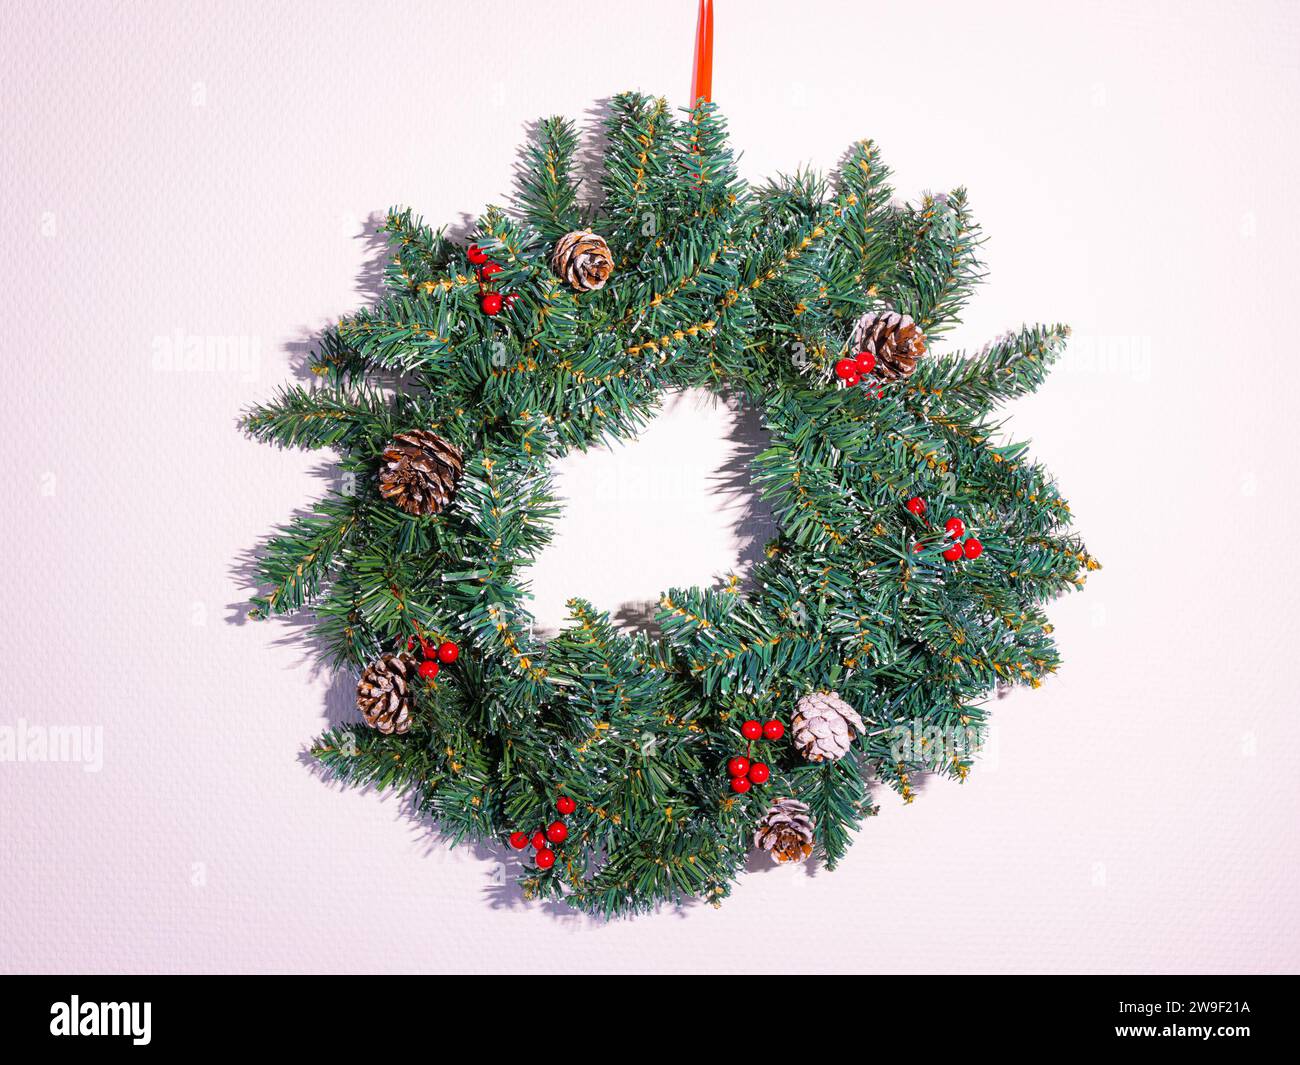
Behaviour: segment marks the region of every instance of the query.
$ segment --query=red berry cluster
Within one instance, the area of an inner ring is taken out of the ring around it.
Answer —
[[[440,672],[440,664],[450,664],[456,661],[459,655],[458,645],[451,641],[444,641],[436,645],[428,641],[422,636],[410,637],[407,642],[407,652],[413,651],[418,639],[424,659],[418,668],[419,675],[426,680],[433,680]]]
[[[765,763],[751,761],[752,747],[753,742],[761,737],[771,741],[779,740],[784,734],[785,728],[779,721],[771,720],[763,724],[751,719],[742,723],[741,734],[750,742],[746,756],[737,755],[729,760],[727,766],[731,789],[735,792],[742,794],[750,790],[752,785],[766,783],[770,776],[769,768]]]
[[[876,357],[871,351],[861,351],[853,358],[845,358],[838,361],[835,366],[835,374],[846,387],[853,387],[864,382],[870,388],[871,383],[866,380],[872,373],[876,364]],[[875,395],[879,396],[878,388]]]
[[[540,870],[549,870],[556,862],[556,853],[548,844],[562,844],[568,837],[568,828],[562,820],[556,820],[543,830],[538,830],[531,835],[521,831],[513,832],[509,837],[509,845],[516,850],[523,850],[531,844],[535,851],[535,863]],[[560,814],[567,816],[576,811],[576,801],[570,797],[561,795],[556,802],[556,808]]]
[[[492,276],[502,271],[501,265],[491,260],[487,254],[476,244],[471,244],[467,250],[467,258],[475,268],[480,290],[480,306],[484,313],[490,316],[496,316],[504,307],[509,308],[517,298],[517,294],[511,293],[504,296],[490,288]]]
[[[942,552],[942,557],[949,562],[957,561],[963,557],[973,560],[979,557],[983,551],[983,545],[978,539],[972,536],[961,542],[961,538],[965,532],[964,522],[960,518],[952,517],[945,522],[945,536],[955,542]],[[909,512],[919,517],[928,525],[928,521],[923,517],[927,510],[926,501],[918,495],[909,499],[905,505]],[[918,543],[913,546],[914,553],[923,550],[923,545]]]

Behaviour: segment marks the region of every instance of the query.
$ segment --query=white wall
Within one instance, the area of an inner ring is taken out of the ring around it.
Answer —
[[[333,789],[299,763],[300,748],[349,698],[349,680],[330,687],[284,625],[238,624],[247,590],[231,562],[323,487],[320,455],[275,452],[236,433],[240,408],[272,394],[312,333],[359,304],[373,256],[362,223],[395,202],[452,223],[506,194],[524,123],[546,112],[580,115],[598,98],[634,86],[686,102],[694,3],[8,5],[4,29],[0,297],[9,404],[2,438],[4,724],[81,725],[102,730],[102,766],[1,763],[0,967],[13,970],[733,969],[736,944],[751,944],[764,970],[1293,970],[1298,968],[1295,641],[1295,356],[1289,330],[1297,283],[1295,184],[1300,9],[1286,3],[718,3],[714,89],[754,179],[806,162],[828,168],[855,137],[875,137],[907,196],[964,182],[989,234],[990,281],[952,342],[973,345],[1023,321],[1070,321],[1077,332],[1068,359],[1041,394],[1015,405],[1013,428],[1058,475],[1103,571],[1053,611],[1067,665],[1056,680],[997,705],[994,748],[966,785],[934,783],[908,808],[889,795],[837,873],[776,870],[746,876],[730,903],[604,927],[522,903],[498,886],[502,851],[445,850],[388,799]],[[702,581],[736,552],[725,513],[710,527],[700,505],[731,503],[684,489],[670,509],[704,530],[696,542],[646,500],[617,500],[619,551],[581,572],[574,561],[609,516],[584,501],[536,579],[553,604],[580,590],[607,607],[656,594],[671,572]],[[712,467],[682,464],[726,449],[726,418],[684,404],[650,431],[664,439],[565,472],[574,487],[676,467],[705,484]],[[248,361],[225,373],[158,369],[177,337],[236,337]]]

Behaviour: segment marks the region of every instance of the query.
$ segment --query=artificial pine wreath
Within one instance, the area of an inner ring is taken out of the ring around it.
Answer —
[[[324,733],[313,753],[343,781],[403,789],[451,840],[487,838],[517,848],[524,891],[609,916],[696,896],[719,902],[756,845],[785,862],[816,853],[833,867],[872,806],[869,779],[911,795],[912,774],[967,775],[970,751],[945,739],[982,727],[986,696],[999,684],[1037,684],[1059,664],[1043,605],[1097,566],[1069,529],[1069,506],[1023,444],[995,442],[994,407],[1038,387],[1068,334],[1064,325],[1023,327],[970,356],[932,352],[980,279],[979,234],[962,189],[906,207],[891,203],[887,172],[871,142],[857,143],[831,181],[805,172],[756,188],[739,179],[718,110],[707,102],[677,118],[664,100],[631,93],[615,98],[608,120],[598,208],[585,207],[575,173],[576,127],[559,117],[542,122],[524,160],[516,213],[490,208],[467,249],[398,209],[384,223],[393,250],[385,297],[323,335],[311,388],[291,387],[246,417],[257,439],[336,451],[357,489],[328,497],[268,541],[259,566],[269,588],[253,602],[260,617],[313,608],[316,631],[335,666],[359,676],[357,727]],[[759,406],[772,443],[755,459],[754,476],[781,526],[746,592],[734,578],[721,588],[671,588],[660,599],[660,637],[622,635],[591,603],[570,601],[571,624],[545,645],[534,637],[522,570],[548,540],[558,512],[548,467],[564,453],[635,436],[668,390],[702,385]]]

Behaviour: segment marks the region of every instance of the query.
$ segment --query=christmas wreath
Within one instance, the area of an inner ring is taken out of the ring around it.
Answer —
[[[344,486],[269,539],[261,553],[257,617],[313,609],[314,631],[332,665],[359,675],[356,726],[329,729],[311,750],[342,781],[404,790],[451,840],[488,839],[515,850],[523,891],[608,917],[695,897],[719,903],[755,848],[784,863],[818,855],[833,867],[872,808],[871,779],[911,797],[916,773],[965,777],[995,687],[1038,683],[1059,664],[1043,605],[1097,566],[1072,533],[1068,505],[1023,444],[996,440],[995,406],[1037,388],[1068,334],[1064,325],[1019,328],[972,355],[931,351],[980,280],[980,235],[962,190],[896,205],[874,144],[856,143],[830,181],[804,171],[755,188],[739,178],[718,110],[706,101],[677,116],[665,101],[630,92],[611,101],[596,196],[585,200],[577,175],[578,131],[560,117],[541,122],[524,155],[515,210],[488,209],[466,247],[404,210],[391,210],[382,227],[392,244],[386,296],[325,332],[312,361],[316,379],[248,412],[244,426],[258,439],[338,452]],[[771,440],[752,471],[780,526],[748,585],[668,589],[660,600],[658,635],[626,635],[590,602],[570,601],[571,623],[545,643],[534,636],[523,569],[546,542],[559,512],[547,467],[559,455],[636,435],[667,391],[699,385],[758,406]]]

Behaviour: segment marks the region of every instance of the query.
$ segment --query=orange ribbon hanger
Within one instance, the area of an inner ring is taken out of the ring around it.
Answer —
[[[713,36],[713,7],[712,0],[700,0],[697,30],[696,48],[691,100],[692,106],[701,101],[711,101]]]

